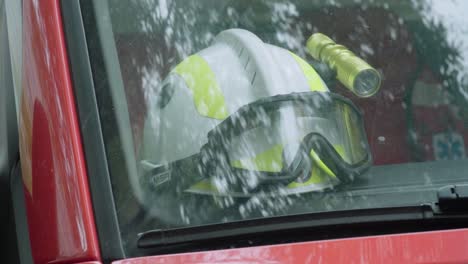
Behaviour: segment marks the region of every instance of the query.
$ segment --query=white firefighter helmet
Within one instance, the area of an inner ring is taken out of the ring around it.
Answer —
[[[132,184],[141,200],[142,194],[159,189],[159,193],[173,189],[173,194],[183,192],[231,196],[248,196],[260,191],[275,190],[286,194],[316,191],[332,186],[370,164],[370,154],[359,113],[349,100],[330,93],[326,85],[314,69],[304,60],[288,50],[265,43],[251,32],[240,29],[230,29],[220,33],[209,47],[187,58],[175,67],[150,98],[149,114],[145,126],[140,162],[140,175],[132,179]],[[349,175],[340,177],[344,171]]]

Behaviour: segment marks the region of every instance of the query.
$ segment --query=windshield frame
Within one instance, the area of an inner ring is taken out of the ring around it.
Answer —
[[[97,38],[94,20],[94,12],[91,6],[93,1],[83,0],[61,0],[60,5],[70,68],[70,74],[73,84],[85,159],[91,198],[93,205],[94,218],[98,235],[101,256],[104,261],[111,261],[125,258],[125,254],[115,204],[104,137],[104,131],[101,121],[101,114],[99,110],[97,100],[98,96],[96,88],[99,84],[95,82],[96,70],[104,70],[91,67],[92,60],[100,60],[100,45]]]
[[[93,202],[97,228],[100,237],[101,251],[103,258],[113,260],[122,258],[127,255],[137,256],[146,254],[144,250],[138,249],[125,253],[125,243],[121,237],[134,234],[127,234],[119,225],[119,216],[116,207],[120,198],[115,195],[119,192],[117,184],[111,184],[117,178],[126,177],[136,172],[135,158],[132,157],[134,148],[132,138],[127,129],[130,125],[125,95],[120,72],[118,59],[112,34],[112,28],[107,24],[110,20],[109,15],[105,13],[108,1],[74,0],[70,1],[62,0],[62,10],[68,48],[70,62],[80,120],[80,124],[87,163],[90,186]],[[397,233],[401,230],[379,231],[374,234],[381,234],[386,232]],[[141,217],[140,212],[136,212],[133,217]],[[171,252],[168,246],[167,251],[163,249],[159,252]],[[107,32],[107,36],[100,35],[99,32]],[[106,123],[102,122],[102,116],[106,116]],[[341,234],[335,237],[347,237]],[[212,246],[206,248],[213,249],[217,247]],[[292,241],[300,241],[299,238]],[[314,239],[321,239],[328,236]],[[100,12],[99,16],[95,15]]]

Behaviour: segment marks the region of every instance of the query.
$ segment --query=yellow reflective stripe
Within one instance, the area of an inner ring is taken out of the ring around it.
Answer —
[[[325,84],[317,73],[314,69],[314,68],[301,58],[295,54],[291,52],[290,53],[299,65],[303,72],[306,78],[311,91],[316,91],[325,92],[329,91]]]
[[[206,61],[200,55],[192,55],[177,65],[173,72],[174,72],[182,77],[189,88],[192,91],[196,108],[199,113],[204,116],[221,120],[227,118],[228,113],[224,98],[218,83],[217,83],[215,75]]]
[[[189,191],[201,191],[213,193],[218,193],[218,191],[217,189],[209,180],[205,179],[191,186],[188,190]]]
[[[314,150],[313,151],[312,149],[310,154],[312,158],[315,162],[316,165],[323,171],[328,175],[336,178],[336,176],[333,171],[329,168],[328,167],[320,158]]]
[[[320,158],[313,149],[310,154],[312,158],[317,166],[312,167],[311,177],[306,181],[301,183],[297,182],[293,182],[288,185],[287,188],[294,188],[308,186],[308,185],[322,183],[327,181],[327,177],[330,176],[336,179],[336,176]],[[343,158],[345,155],[344,147],[341,145],[334,145],[335,150],[340,154]]]
[[[343,117],[345,126],[345,130],[347,133],[349,144],[349,156],[342,156],[344,160],[350,163],[358,157],[364,157],[363,151],[363,147],[359,146],[361,142],[361,137],[359,132],[357,131],[358,127],[355,123],[355,120],[352,119],[351,109],[346,106],[342,106]]]
[[[338,154],[344,159],[346,158],[344,146],[342,145],[337,144],[335,145],[334,146],[334,147]]]
[[[336,178],[336,176],[334,172],[324,163],[314,150],[313,151],[312,149],[310,154],[312,158],[315,162],[318,167],[324,171],[328,175]],[[336,144],[338,145],[334,145],[335,150],[337,151],[340,156],[344,159],[345,157],[345,151],[343,146]]]
[[[278,172],[282,170],[283,159],[282,155],[283,147],[282,145],[276,145],[271,148],[259,154],[252,158],[231,161],[231,166],[238,168],[260,171],[269,172]]]

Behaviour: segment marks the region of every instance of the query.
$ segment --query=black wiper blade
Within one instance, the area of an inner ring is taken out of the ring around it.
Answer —
[[[461,184],[457,185],[448,185],[440,188],[437,193],[438,200],[438,204],[440,211],[445,212],[468,212],[468,184]]]
[[[292,232],[301,232],[305,230],[322,230],[339,226],[361,226],[365,229],[372,229],[372,224],[379,225],[398,222],[425,220],[434,216],[431,204],[414,206],[364,209],[313,213],[283,216],[239,221],[224,223],[182,228],[163,230],[152,230],[140,234],[137,243],[138,248],[149,248],[182,245],[189,243],[199,243],[211,241],[224,241],[240,239],[245,239],[251,237],[267,236],[270,234],[286,234]]]

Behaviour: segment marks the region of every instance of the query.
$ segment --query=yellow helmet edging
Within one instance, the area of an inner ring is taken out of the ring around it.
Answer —
[[[328,89],[325,84],[317,73],[312,66],[311,66],[305,61],[301,58],[292,52],[290,52],[290,53],[299,65],[304,74],[306,78],[311,91],[328,92]]]

